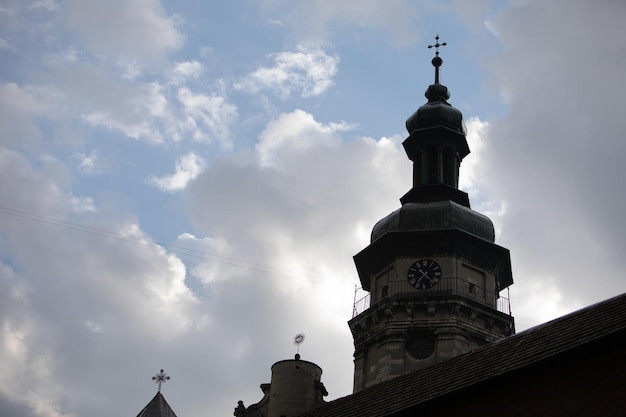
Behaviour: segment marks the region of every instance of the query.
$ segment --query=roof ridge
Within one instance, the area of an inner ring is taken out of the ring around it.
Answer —
[[[430,367],[410,373],[405,374],[350,395],[335,399],[300,416],[331,416],[345,414],[346,409],[351,409],[353,403],[361,403],[360,410],[367,410],[372,416],[392,413],[413,405],[438,397],[447,393],[515,370],[609,335],[626,329],[626,293],[591,305],[550,321]],[[419,392],[421,395],[401,395],[402,391]],[[471,367],[473,372],[463,372]],[[435,383],[438,379],[446,383]],[[368,417],[362,413],[359,417]],[[589,321],[591,315],[594,319]]]

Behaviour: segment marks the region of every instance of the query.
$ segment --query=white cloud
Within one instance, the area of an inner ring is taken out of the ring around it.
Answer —
[[[280,20],[283,24],[288,24],[290,28],[304,38],[329,38],[333,32],[350,27],[352,35],[355,31],[360,35],[365,32],[370,36],[385,36],[402,45],[410,44],[416,41],[418,32],[415,27],[420,17],[420,9],[427,8],[432,8],[431,2],[408,2],[401,0],[345,0],[341,1],[325,0],[290,1],[280,0],[256,0],[259,4],[273,16],[278,15]]]
[[[1,140],[12,147],[34,149],[41,144],[42,129],[38,119],[54,117],[58,121],[65,120],[69,123],[71,118],[80,114],[84,122],[88,125],[118,132],[130,138],[154,144],[160,144],[170,141],[190,140],[207,143],[217,143],[227,150],[233,146],[229,130],[238,117],[237,107],[225,99],[223,85],[219,80],[215,82],[217,91],[209,94],[199,93],[187,86],[176,88],[169,84],[163,85],[156,81],[141,82],[121,79],[92,63],[78,60],[64,62],[52,76],[54,85],[23,88],[12,82],[0,86],[0,123]],[[203,69],[201,65],[193,62],[178,64],[173,71],[180,82],[200,76]],[[69,132],[57,139],[63,142],[80,142],[73,133]]]
[[[122,71],[121,77],[126,80],[133,81],[139,78],[143,71],[142,65],[134,59],[118,59],[117,64],[120,67]]]
[[[178,236],[176,243],[177,250],[189,256],[188,264],[192,265],[190,273],[197,279],[205,285],[213,283],[217,281],[223,281],[233,277],[233,275],[223,273],[222,264],[231,265],[246,269],[255,266],[249,264],[244,260],[233,258],[233,249],[224,239],[207,237],[203,238],[199,238],[190,233],[184,233]]]
[[[161,60],[167,52],[177,49],[182,45],[184,38],[177,28],[177,16],[167,16],[162,8],[159,0],[139,0],[123,1],[119,0],[102,2],[97,0],[68,0],[65,5],[64,12],[69,27],[77,32],[78,38],[87,48],[97,54],[102,53],[115,57],[120,55],[151,63]]]
[[[59,9],[59,4],[54,0],[37,0],[30,3],[27,8],[32,9],[43,9],[47,10],[52,11]]]
[[[92,197],[81,197],[72,195],[70,198],[70,206],[72,211],[77,213],[86,212],[96,212],[96,211]]]
[[[99,173],[101,164],[99,159],[100,159],[98,152],[94,150],[92,150],[89,155],[82,153],[77,154],[77,156],[80,161],[77,168],[79,172],[92,175]]]
[[[266,129],[259,135],[259,141],[256,146],[259,156],[261,165],[273,165],[277,157],[286,153],[290,154],[295,152],[301,154],[313,147],[317,147],[321,145],[330,147],[339,145],[340,140],[336,133],[353,129],[353,125],[343,122],[324,125],[314,120],[313,115],[298,109],[291,113],[283,114],[268,123]]]
[[[188,61],[176,63],[172,72],[172,81],[176,84],[181,84],[190,79],[197,79],[201,76],[205,69],[203,65],[197,61],[193,60],[194,61]]]
[[[459,180],[459,188],[471,194],[474,189],[478,188],[482,180],[478,180],[476,171],[480,169],[479,165],[484,155],[485,147],[484,138],[489,127],[488,122],[481,121],[478,117],[472,117],[466,121],[467,133],[467,140],[471,153],[466,157],[462,163],[462,171]]]
[[[186,269],[180,259],[152,241],[134,222],[125,221],[123,215],[107,213],[91,216],[90,199],[69,196],[54,183],[54,179],[40,174],[20,154],[0,148],[0,206],[13,208],[1,212],[0,231],[0,365],[5,377],[0,380],[0,400],[2,407],[14,405],[21,415],[50,417],[88,415],[92,407],[82,403],[85,396],[85,381],[100,373],[102,364],[116,358],[108,367],[112,376],[124,372],[140,375],[163,359],[161,342],[170,340],[177,345],[190,334],[207,323],[206,312],[200,311],[197,298],[185,284]],[[128,387],[116,379],[106,383],[107,398],[124,396]],[[77,204],[80,209],[80,226],[73,214]],[[108,403],[108,399],[93,398],[96,403]],[[63,404],[74,404],[69,412]],[[130,352],[142,352],[139,358]]]
[[[206,142],[210,143],[216,141],[220,142],[225,149],[230,149],[232,146],[230,135],[230,125],[237,119],[237,108],[234,104],[228,103],[224,97],[217,95],[210,95],[195,93],[186,87],[181,87],[177,93],[177,97],[184,108],[186,119],[184,122],[185,128],[191,130],[193,140],[201,142]]]
[[[300,110],[280,116],[268,123],[262,135],[255,155],[243,153],[224,158],[208,167],[189,188],[187,193],[196,225],[214,239],[222,239],[230,248],[236,248],[233,258],[246,259],[284,270],[290,284],[284,284],[284,290],[299,288],[310,280],[327,280],[334,276],[339,282],[353,282],[354,274],[351,257],[365,243],[360,240],[362,224],[373,225],[377,219],[398,205],[397,199],[410,188],[410,169],[401,181],[388,182],[390,177],[397,178],[407,162],[398,140],[362,138],[344,142],[337,135],[346,129],[346,124],[338,123],[325,125],[318,122],[309,114]],[[331,241],[334,245],[319,245],[320,241]],[[269,151],[272,156],[270,165],[266,156]]]
[[[32,89],[20,87],[15,83],[0,84],[0,141],[3,145],[21,149],[33,150],[40,143],[41,137],[40,131],[36,124],[37,118],[48,113],[48,108],[45,102],[39,99],[37,91],[32,91]]]
[[[483,133],[485,151],[475,178],[484,196],[496,196],[507,207],[499,222],[501,233],[499,243],[511,250],[516,283],[511,289],[515,311],[520,318],[543,321],[626,290],[620,263],[611,261],[625,252],[626,222],[620,221],[626,201],[621,191],[622,156],[626,151],[626,143],[622,139],[622,99],[626,94],[626,85],[622,81],[626,64],[626,42],[605,43],[606,38],[616,39],[614,34],[622,32],[626,3],[604,2],[602,6],[579,2],[517,2],[501,10],[489,25],[501,43],[502,51],[493,62],[493,80],[507,101],[509,111],[503,116],[492,119]],[[534,291],[553,292],[540,296],[530,296]]]
[[[7,49],[14,50],[14,48],[4,39],[0,38],[0,49]]]
[[[319,44],[299,44],[294,52],[281,52],[270,56],[274,61],[274,67],[261,67],[249,74],[234,85],[238,89],[252,93],[267,89],[284,98],[294,94],[299,94],[303,97],[317,96],[325,92],[333,83],[333,78],[336,74],[339,61],[339,57],[335,55],[328,55]]]
[[[124,135],[134,139],[144,139],[150,142],[159,143],[163,141],[161,133],[157,127],[151,124],[149,120],[143,120],[135,122],[119,120],[110,113],[105,111],[94,111],[84,116],[85,121],[94,126],[104,127],[109,129],[121,131]]]
[[[185,86],[172,91],[157,82],[137,83],[131,86],[111,79],[102,80],[97,92],[92,89],[93,94],[86,97],[80,88],[80,82],[73,81],[64,92],[68,101],[74,105],[87,104],[90,111],[84,112],[83,119],[90,125],[118,131],[128,137],[154,144],[188,139],[193,141],[209,143],[218,143],[225,149],[231,149],[230,127],[238,117],[236,106],[217,93],[209,94],[198,93]],[[188,77],[193,73],[187,72]]]
[[[182,156],[177,160],[175,168],[175,173],[171,175],[159,178],[154,176],[147,181],[153,184],[163,191],[170,192],[179,191],[187,187],[188,183],[194,179],[204,170],[205,164],[203,159],[194,153],[192,152]]]
[[[77,116],[88,124],[118,131],[129,137],[155,143],[164,142],[163,134],[165,129],[175,117],[168,112],[168,99],[164,90],[158,82],[131,82],[123,79],[97,64],[81,59],[63,60],[56,62],[48,75],[48,83],[29,88],[31,94],[40,107],[44,105],[47,110],[46,116],[53,117],[58,124],[75,124]],[[58,140],[65,142],[67,138],[59,137]],[[36,131],[41,131],[40,126],[35,126]]]
[[[377,220],[399,206],[398,198],[410,189],[411,169],[398,138],[342,138],[348,125],[344,123],[320,123],[309,113],[300,110],[280,115],[267,123],[254,152],[246,150],[217,159],[188,187],[185,194],[198,240],[208,239],[206,251],[225,257],[216,259],[211,256],[195,260],[193,270],[224,313],[232,315],[230,326],[244,326],[254,349],[244,348],[245,344],[236,344],[238,363],[257,363],[267,353],[268,358],[291,356],[293,352],[278,353],[270,351],[275,342],[280,351],[282,343],[294,334],[304,331],[307,335],[307,344],[300,353],[312,352],[319,348],[330,338],[337,341],[337,354],[323,362],[325,377],[333,380],[333,395],[347,394],[351,386],[352,342],[345,321],[350,317],[356,276],[351,257],[368,243],[371,228]],[[272,322],[279,316],[279,326],[269,328],[260,322]],[[265,164],[264,152],[270,156],[272,164]],[[230,303],[222,303],[223,297],[229,297]],[[263,375],[267,373],[267,366],[259,370]],[[258,395],[252,387],[252,399]],[[186,244],[179,240],[177,247]]]

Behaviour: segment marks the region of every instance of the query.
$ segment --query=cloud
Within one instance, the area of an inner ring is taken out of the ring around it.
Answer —
[[[336,75],[339,57],[329,55],[317,44],[299,44],[294,52],[283,52],[270,55],[274,62],[273,67],[261,67],[234,84],[235,88],[251,93],[256,93],[263,90],[270,90],[284,99],[294,94],[299,94],[303,97],[310,97],[322,94],[333,84],[332,78]]]
[[[175,84],[181,84],[190,79],[198,79],[204,71],[205,69],[203,65],[197,61],[193,60],[194,61],[188,61],[176,63],[172,72],[172,79]]]
[[[356,279],[352,256],[368,243],[372,225],[380,218],[399,206],[398,198],[410,188],[411,169],[398,138],[344,137],[349,134],[348,125],[342,122],[322,123],[306,112],[298,110],[279,115],[267,124],[260,135],[258,148],[239,151],[215,160],[184,190],[195,232],[192,237],[179,238],[176,245],[217,255],[194,257],[193,272],[203,284],[203,291],[212,296],[211,308],[222,308],[221,317],[230,314],[229,326],[242,329],[251,344],[237,343],[237,362],[244,367],[261,362],[267,365],[278,358],[292,356],[290,339],[298,332],[307,333],[307,341],[300,351],[303,355],[311,355],[331,339],[338,342],[337,355],[322,362],[326,380],[333,380],[333,395],[347,394],[351,386],[352,364],[352,341],[345,322],[350,316]],[[256,388],[241,384],[239,397],[251,401],[261,395]],[[260,375],[269,375],[266,366],[259,369]]]
[[[67,19],[67,26],[76,32],[76,38],[88,49],[96,54],[103,53],[113,57],[124,56],[150,63],[158,62],[164,58],[165,54],[182,46],[184,38],[177,28],[178,20],[177,16],[167,16],[158,0],[140,0],[122,1],[118,0],[103,2],[96,0],[68,0],[65,5],[63,18]]]
[[[207,323],[206,313],[199,309],[198,300],[185,284],[186,268],[179,258],[158,245],[126,216],[105,211],[93,214],[93,202],[88,198],[77,198],[58,187],[53,178],[40,174],[23,156],[0,147],[0,185],[3,190],[0,200],[0,237],[0,365],[6,378],[0,379],[0,409],[20,409],[23,414],[49,417],[87,415],[91,407],[82,401],[90,395],[92,404],[110,405],[110,397],[124,398],[126,384],[119,384],[119,372],[142,374],[143,368],[160,362],[163,347],[154,342],[166,337],[180,340]],[[102,363],[107,363],[112,380],[103,384],[106,394],[101,397],[85,382],[100,374]],[[143,352],[139,361],[132,352]],[[67,413],[65,404],[74,404]]]
[[[190,272],[195,278],[205,285],[220,281],[228,280],[231,276],[227,274],[220,273],[220,265],[225,264],[235,266],[245,269],[250,269],[257,268],[265,271],[266,269],[259,265],[249,264],[244,260],[233,258],[234,248],[229,245],[224,239],[207,237],[203,238],[199,238],[190,233],[186,232],[179,235],[175,244],[177,249],[191,256],[187,260],[187,265],[191,265]]]
[[[14,50],[14,48],[4,39],[0,38],[0,49],[5,49]]]
[[[12,118],[24,121],[24,128],[28,127],[34,133],[28,132],[29,137],[42,132],[44,128],[35,122],[43,118],[54,120],[56,126],[75,128],[76,118],[80,118],[89,125],[118,131],[129,137],[155,143],[163,142],[170,125],[176,125],[176,115],[167,92],[158,81],[132,83],[113,74],[95,63],[80,59],[63,59],[57,61],[49,68],[45,78],[37,84],[23,88],[13,85],[6,97],[15,96],[10,100],[6,100],[7,114],[18,113]],[[72,134],[56,138],[62,142],[67,143]],[[21,126],[13,123],[9,126]],[[25,134],[19,132],[14,135]]]
[[[155,186],[163,191],[170,192],[179,191],[183,189],[203,171],[205,164],[202,158],[192,152],[186,155],[179,157],[176,163],[175,173],[171,175],[159,178],[154,176],[147,181]]]
[[[70,201],[71,210],[78,213],[83,212],[95,212],[96,210],[94,204],[93,197],[87,197],[71,196]]]
[[[347,127],[341,123],[321,124],[308,113],[298,110],[291,113],[283,114],[267,124],[254,153],[243,151],[215,161],[189,186],[186,192],[196,229],[237,251],[229,256],[280,269],[289,277],[283,278],[278,274],[268,281],[279,280],[283,283],[280,288],[288,292],[317,281],[352,283],[354,275],[351,257],[369,238],[369,231],[363,236],[362,225],[372,226],[381,214],[387,213],[397,205],[397,198],[410,188],[410,168],[404,181],[388,182],[406,163],[398,138],[388,139],[355,138],[344,143],[337,135]],[[333,241],[334,245],[319,245],[320,241]],[[272,155],[270,165],[266,156],[270,150]],[[230,274],[231,266],[222,266]],[[245,270],[240,272],[245,276],[251,273]],[[372,189],[385,190],[373,194]],[[296,132],[287,136],[286,131]]]
[[[171,85],[169,80],[162,82],[157,80],[145,81],[134,81],[121,79],[90,62],[79,61],[66,63],[53,76],[54,86],[37,90],[35,98],[49,107],[57,109],[61,113],[56,117],[69,117],[78,113],[82,115],[82,120],[88,125],[118,132],[127,137],[153,144],[161,144],[186,140],[208,143],[218,143],[226,150],[232,146],[230,135],[231,126],[237,118],[237,107],[224,97],[222,85],[216,81],[216,92],[208,94],[196,92],[194,87],[185,85],[179,86]],[[172,71],[175,82],[182,83],[191,78],[198,76],[202,67],[193,63],[184,63],[175,65]],[[164,75],[170,76],[170,70],[165,70]]]
[[[626,152],[626,143],[622,139],[622,99],[626,94],[626,86],[622,81],[626,64],[626,42],[605,43],[616,33],[621,33],[626,5],[619,2],[606,2],[600,7],[582,2],[516,3],[501,10],[489,26],[501,42],[502,50],[493,63],[493,80],[507,102],[508,110],[505,115],[489,121],[483,133],[485,153],[475,183],[481,183],[484,195],[498,196],[507,208],[501,220],[501,244],[511,249],[516,283],[512,288],[514,306],[521,317],[540,317],[539,322],[626,290],[620,263],[615,261],[626,251],[626,223],[620,220],[626,205],[620,182],[623,175],[621,156]],[[553,296],[528,296],[536,291],[553,292]],[[581,21],[586,26],[594,30],[581,30]]]
[[[350,28],[348,32],[354,36],[355,28],[360,35],[367,32],[372,37],[372,29],[376,35],[385,36],[402,45],[412,44],[417,39],[415,26],[420,16],[419,8],[430,2],[422,2],[410,3],[400,0],[345,0],[340,2],[329,0],[295,1],[275,0],[257,0],[264,10],[270,12],[273,17],[270,21],[278,21],[282,24],[286,24],[303,39],[328,38],[334,33]]]
[[[337,133],[354,129],[353,125],[343,122],[324,125],[314,120],[312,115],[299,109],[290,113],[281,115],[267,124],[266,128],[260,135],[256,147],[262,166],[273,165],[277,157],[286,158],[280,154],[306,153],[311,147],[326,146],[331,147],[339,145],[340,139]]]
[[[41,138],[40,130],[36,127],[36,121],[41,117],[48,113],[48,106],[39,99],[37,90],[21,87],[15,83],[0,84],[0,137],[4,145],[13,147],[17,149],[24,149],[31,150],[36,148],[40,144]]]
[[[36,0],[38,1],[34,1],[27,6],[27,8],[32,9],[42,9],[52,11],[59,9],[59,5],[56,1],[52,0]]]
[[[179,101],[183,106],[185,114],[184,127],[192,132],[192,138],[194,141],[210,143],[216,141],[220,142],[225,149],[230,149],[232,146],[230,135],[230,126],[238,117],[237,108],[234,104],[228,103],[224,97],[215,94],[209,95],[199,93],[195,93],[186,87],[178,88],[177,97]]]
[[[82,153],[78,153],[77,157],[80,161],[77,167],[78,171],[82,173],[93,175],[98,174],[100,171],[101,162],[99,161],[100,157],[97,151],[92,150],[89,155]]]

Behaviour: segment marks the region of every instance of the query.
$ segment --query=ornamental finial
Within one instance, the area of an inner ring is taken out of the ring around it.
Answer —
[[[294,344],[298,345],[297,346],[297,352],[295,356],[295,359],[298,360],[300,359],[299,348],[300,344],[304,342],[305,336],[303,333],[298,333],[294,338]]]
[[[443,64],[443,60],[439,57],[439,52],[438,48],[441,46],[446,46],[447,42],[439,43],[439,38],[438,33],[435,38],[436,39],[436,43],[432,45],[428,45],[429,49],[434,47],[436,50],[435,56],[431,61],[433,65],[435,68],[435,84],[439,84],[439,67]]]
[[[162,383],[168,382],[167,381],[171,378],[164,372],[164,369],[161,369],[159,373],[152,377],[152,380],[156,383],[158,383],[158,392],[160,392]]]

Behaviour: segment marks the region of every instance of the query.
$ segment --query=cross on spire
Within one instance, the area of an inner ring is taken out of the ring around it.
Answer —
[[[447,44],[448,43],[444,42],[440,44],[439,42],[439,38],[438,33],[435,38],[436,39],[436,43],[433,45],[428,45],[428,47],[429,49],[433,47],[437,48],[436,49],[436,56],[440,55],[439,54],[438,48],[441,46],[446,46]]]
[[[152,377],[152,380],[156,383],[158,383],[158,392],[160,392],[162,383],[163,383],[167,382],[170,378],[164,371],[162,368],[159,373]]]
[[[447,42],[439,43],[439,38],[438,33],[435,38],[437,42],[433,45],[428,45],[429,49],[434,47],[436,50],[435,56],[431,61],[433,65],[435,68],[435,84],[439,84],[439,69],[442,64],[443,64],[443,60],[439,57],[439,52],[438,48],[441,46],[446,46]]]

